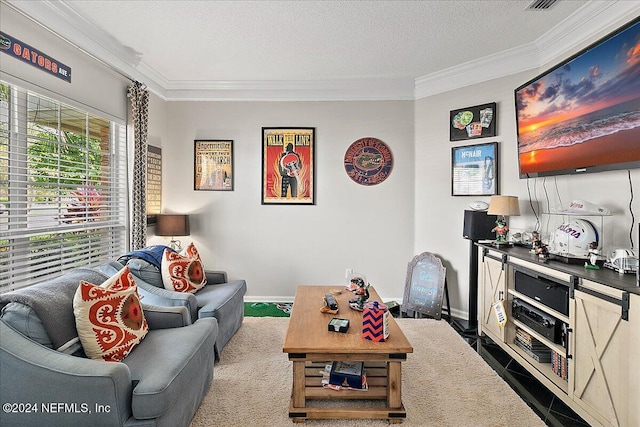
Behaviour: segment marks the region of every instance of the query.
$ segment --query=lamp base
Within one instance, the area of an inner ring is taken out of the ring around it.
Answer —
[[[172,249],[177,251],[181,251],[182,250],[181,241],[179,240],[172,239],[169,246]]]

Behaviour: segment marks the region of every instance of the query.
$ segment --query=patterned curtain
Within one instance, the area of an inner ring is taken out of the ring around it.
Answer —
[[[147,153],[148,145],[147,141],[148,115],[148,106],[149,94],[146,86],[139,82],[135,82],[128,87],[128,96],[130,99],[132,111],[132,119],[134,131],[134,157],[132,187],[132,207],[131,242],[132,251],[146,246],[146,230],[147,226],[146,193],[147,169]]]

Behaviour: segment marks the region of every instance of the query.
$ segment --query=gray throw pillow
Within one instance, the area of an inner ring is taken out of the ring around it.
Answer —
[[[41,320],[32,308],[24,304],[16,302],[9,302],[2,310],[0,314],[0,318],[7,324],[20,333],[34,341],[42,345],[53,349],[53,345],[43,325]]]
[[[147,283],[156,287],[160,288],[164,288],[161,272],[157,267],[150,263],[142,259],[138,258],[132,258],[126,264],[129,268],[132,274],[136,277],[141,279]]]

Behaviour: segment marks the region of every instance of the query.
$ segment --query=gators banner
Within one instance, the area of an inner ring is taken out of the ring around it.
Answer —
[[[13,37],[0,31],[0,51],[32,65],[67,82],[71,83],[71,68],[48,55]]]

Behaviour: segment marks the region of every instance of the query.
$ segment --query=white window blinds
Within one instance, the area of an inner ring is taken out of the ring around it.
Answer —
[[[125,126],[121,123],[115,123],[49,98],[0,82],[0,292],[30,285],[77,267],[90,267],[115,258],[126,251],[126,155]]]

